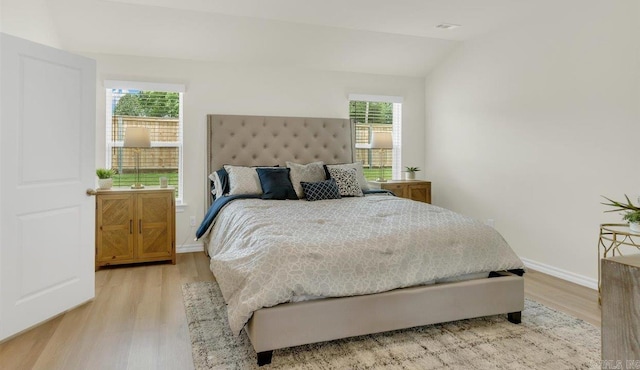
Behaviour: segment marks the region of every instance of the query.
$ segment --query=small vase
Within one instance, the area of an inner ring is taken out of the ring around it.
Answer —
[[[405,172],[405,180],[415,180],[415,172]]]
[[[629,225],[630,230],[637,233],[640,233],[640,222],[630,222]]]
[[[112,178],[109,178],[105,179],[99,179],[98,183],[99,185],[99,189],[106,190],[110,189],[112,188],[113,180]]]

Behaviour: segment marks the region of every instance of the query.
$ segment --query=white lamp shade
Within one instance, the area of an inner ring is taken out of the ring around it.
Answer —
[[[371,134],[371,149],[392,149],[393,147],[392,132],[379,132],[373,131]]]
[[[150,135],[148,129],[144,127],[127,127],[125,133],[123,147],[138,148],[147,148],[151,147]]]

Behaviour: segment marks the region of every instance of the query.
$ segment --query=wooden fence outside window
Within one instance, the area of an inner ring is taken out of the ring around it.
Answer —
[[[124,133],[127,126],[140,126],[148,128],[154,147],[140,150],[141,173],[177,173],[179,166],[179,148],[171,144],[179,142],[179,120],[175,118],[163,118],[120,116],[113,115],[112,137],[116,143],[124,140]],[[361,161],[365,167],[378,168],[383,161],[388,167],[392,162],[392,150],[388,149],[382,150],[363,148],[356,148],[356,161]],[[133,173],[135,169],[135,157],[133,149],[113,146],[111,156],[112,168],[116,169],[120,174]],[[369,144],[371,132],[392,132],[392,126],[388,124],[356,124],[356,144]]]

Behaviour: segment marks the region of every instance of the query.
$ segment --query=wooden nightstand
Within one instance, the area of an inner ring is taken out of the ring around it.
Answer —
[[[155,261],[171,261],[174,265],[176,260],[175,249],[175,190],[171,188],[160,188],[126,189],[119,189],[101,190],[96,191],[96,267],[117,264],[124,264]]]
[[[640,289],[640,254],[629,254],[631,255],[618,256],[607,258],[601,260],[602,285],[601,289],[602,299],[601,318],[602,350],[601,355],[603,360],[613,363],[619,360],[623,365],[632,361],[637,364],[640,359],[640,349],[638,345],[638,333],[640,329],[640,321],[636,318],[640,317],[640,297],[637,293]]]
[[[385,182],[381,182],[373,181],[368,183],[372,189],[382,189],[391,191],[397,196],[427,203],[431,203],[431,182],[418,180],[389,180]]]

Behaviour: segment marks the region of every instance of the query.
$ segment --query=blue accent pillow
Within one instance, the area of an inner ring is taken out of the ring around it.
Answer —
[[[312,201],[328,199],[342,199],[335,179],[331,178],[324,181],[311,183],[307,182],[301,182],[302,187],[306,198],[308,201]]]
[[[229,177],[227,171],[223,168],[222,168],[210,174],[208,177],[210,181],[210,187],[212,198],[212,202],[219,198],[229,193],[230,184],[229,183]]]
[[[298,200],[298,197],[294,189],[289,176],[290,170],[289,168],[257,168],[256,171],[258,175],[263,192],[262,199],[272,199],[283,200],[287,199],[294,200]]]
[[[209,178],[209,185],[211,188],[211,203],[215,202],[216,198],[216,185],[214,181],[213,183],[213,176],[210,175]]]
[[[222,193],[223,195],[228,193],[230,188],[229,181],[229,179],[227,171],[223,168],[222,168],[217,171],[216,172],[221,183],[222,187]]]

